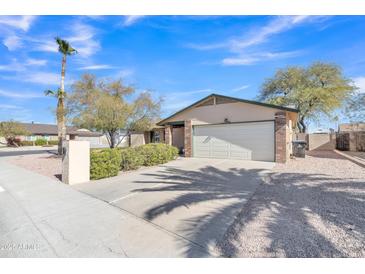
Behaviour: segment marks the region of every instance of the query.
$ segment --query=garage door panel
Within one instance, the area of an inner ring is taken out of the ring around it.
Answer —
[[[274,122],[244,123],[217,125],[207,125],[194,127],[193,142],[193,156],[198,157],[223,158],[238,159],[274,161]]]

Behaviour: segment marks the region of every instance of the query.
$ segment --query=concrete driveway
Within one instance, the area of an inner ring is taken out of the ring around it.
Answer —
[[[181,158],[167,164],[155,167],[143,168],[137,171],[123,173],[119,176],[83,184],[75,185],[74,188],[91,196],[106,202],[128,213],[184,240],[184,256],[189,257],[200,256],[196,252],[196,247],[199,246],[199,252],[203,251],[208,254],[214,254],[216,242],[220,240],[241,209],[265,178],[266,174],[272,169],[275,163],[232,160],[188,158]],[[144,235],[144,237],[151,237],[151,235]]]

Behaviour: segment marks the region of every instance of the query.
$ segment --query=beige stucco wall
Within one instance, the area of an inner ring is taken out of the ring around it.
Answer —
[[[87,141],[78,141],[73,140],[65,142],[66,153],[63,158],[62,163],[62,182],[69,184],[74,184],[86,182],[90,181],[90,143]]]
[[[336,146],[336,138],[335,134],[309,134],[308,137],[308,150],[334,150]]]
[[[6,146],[6,139],[5,138],[0,136],[0,146]]]
[[[193,125],[204,124],[211,124],[224,123],[224,119],[227,118],[231,122],[251,121],[268,120],[274,120],[275,113],[278,111],[277,109],[255,105],[241,102],[235,102],[237,103],[232,103],[213,105],[197,107],[187,110],[166,121],[167,122],[181,121],[192,120]]]
[[[134,133],[130,135],[130,141],[131,147],[135,147],[137,146],[144,145],[145,143],[145,137],[144,133]]]

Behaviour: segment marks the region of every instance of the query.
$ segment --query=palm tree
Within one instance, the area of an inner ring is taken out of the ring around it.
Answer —
[[[58,142],[58,154],[61,155],[63,154],[62,146],[63,148],[63,139],[64,141],[66,136],[65,115],[64,101],[66,94],[64,87],[66,60],[67,55],[73,55],[77,53],[76,49],[71,46],[69,42],[58,37],[55,38],[58,45],[58,50],[62,55],[61,83],[60,88],[56,92],[49,90],[45,91],[45,95],[53,95],[58,99],[57,106],[56,115],[57,119],[58,135],[59,144]]]

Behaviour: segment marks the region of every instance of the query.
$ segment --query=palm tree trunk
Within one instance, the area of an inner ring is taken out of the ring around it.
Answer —
[[[58,101],[57,112],[58,137],[59,142],[58,145],[58,155],[62,155],[63,153],[63,142],[66,138],[66,130],[64,112],[64,85],[65,75],[66,59],[66,55],[64,54],[62,58],[61,80],[61,84]]]

